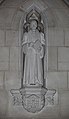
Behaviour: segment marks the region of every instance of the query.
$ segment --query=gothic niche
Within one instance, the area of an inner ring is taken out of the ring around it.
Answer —
[[[44,25],[42,17],[41,19],[41,14],[40,14],[35,10],[31,10],[29,13],[28,12],[24,21],[23,28],[23,35],[21,43],[21,48],[22,50],[21,55],[22,63],[21,61],[22,69],[22,75],[21,88],[19,90],[15,89],[16,90],[12,89],[11,92],[12,96],[13,94],[13,102],[18,105],[22,104],[25,109],[29,112],[35,113],[36,112],[40,111],[45,106],[45,102],[48,106],[48,104],[53,104],[54,102],[54,95],[56,91],[54,90],[48,90],[45,85],[46,76],[45,72],[44,63],[45,58],[46,50],[46,40],[44,32]]]

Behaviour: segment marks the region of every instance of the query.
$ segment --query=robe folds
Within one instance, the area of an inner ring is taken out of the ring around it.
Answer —
[[[24,48],[23,51],[25,53],[25,57],[24,70],[23,81],[23,85],[27,86],[30,85],[41,85],[42,87],[43,83],[43,72],[42,59],[44,56],[44,47],[45,43],[44,34],[39,32],[37,29],[35,33],[32,33],[31,29],[28,33],[24,33],[23,39],[22,42],[22,47]],[[31,45],[30,46],[31,43],[35,44],[36,42],[36,46],[37,45],[36,41],[40,41],[41,45],[41,49],[38,53],[38,50],[34,50],[36,49]]]

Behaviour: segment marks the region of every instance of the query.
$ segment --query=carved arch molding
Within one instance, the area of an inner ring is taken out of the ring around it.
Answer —
[[[54,96],[56,92],[56,90],[52,89],[47,89],[46,86],[47,75],[48,69],[48,52],[47,45],[48,47],[47,30],[47,22],[46,15],[45,13],[46,9],[42,9],[37,6],[38,5],[32,4],[31,7],[29,7],[25,13],[25,14],[22,18],[20,23],[19,38],[21,41],[21,70],[22,72],[21,85],[20,89],[11,89],[10,91],[13,97],[13,105],[23,105],[24,108],[29,112],[34,113],[38,112],[42,110],[44,106],[51,105],[55,104],[54,103]],[[33,32],[35,31],[36,33]]]

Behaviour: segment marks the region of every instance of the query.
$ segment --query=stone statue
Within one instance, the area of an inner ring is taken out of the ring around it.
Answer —
[[[37,26],[38,28],[38,24],[37,20],[34,19],[30,21],[30,30],[27,32],[25,32],[23,37],[22,44],[23,52],[25,55],[25,59],[24,70],[23,85],[27,86],[30,85],[39,86],[43,86],[43,72],[42,59],[44,56],[44,48],[45,42],[44,35],[43,33],[38,31]]]

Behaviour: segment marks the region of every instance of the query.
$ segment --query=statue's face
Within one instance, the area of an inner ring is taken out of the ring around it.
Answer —
[[[30,27],[32,30],[36,30],[37,26],[37,21],[33,20],[32,22],[31,20]]]

